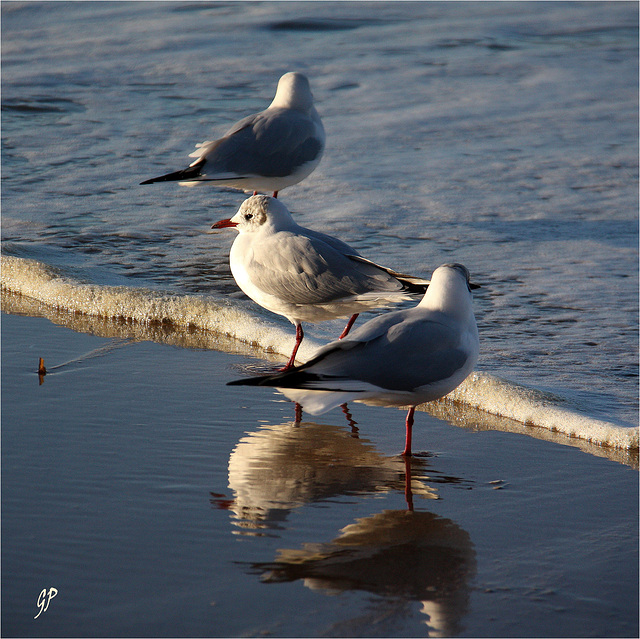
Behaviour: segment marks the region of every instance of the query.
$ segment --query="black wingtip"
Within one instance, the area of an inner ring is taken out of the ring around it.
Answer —
[[[198,179],[201,175],[201,170],[204,165],[206,160],[202,159],[202,160],[184,169],[146,180],[140,183],[141,186],[158,182],[171,181],[184,181]]]
[[[278,372],[274,374],[240,379],[227,382],[227,385],[241,385],[260,386],[289,388],[303,388],[310,382],[318,382],[321,378],[317,375],[300,369],[306,365],[299,367],[295,367],[287,371]]]
[[[147,180],[140,183],[142,185],[152,184],[157,182],[174,181],[180,181],[192,179],[197,179],[200,175],[199,169],[194,171],[190,169],[185,169]]]
[[[225,385],[238,385],[261,386],[268,386],[272,387],[277,386],[286,386],[289,376],[289,372],[282,372],[269,375],[265,375],[235,380],[229,382]]]
[[[266,376],[262,377],[245,378],[231,381],[225,384],[231,386],[238,385],[251,385],[255,386],[260,385],[264,385],[264,380],[269,378]]]
[[[401,280],[404,288],[408,293],[415,295],[424,295],[428,289],[429,283],[425,284],[412,282],[405,280]]]

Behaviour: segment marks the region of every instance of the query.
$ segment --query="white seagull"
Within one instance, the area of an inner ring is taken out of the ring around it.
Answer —
[[[293,352],[284,370],[293,367],[296,354],[303,337],[302,322],[316,322],[352,316],[340,338],[345,337],[360,311],[390,305],[423,293],[430,282],[423,279],[399,273],[371,262],[339,239],[299,226],[281,201],[264,195],[255,195],[245,200],[234,217],[216,222],[212,229],[235,228],[239,233],[230,250],[230,268],[237,284],[247,296],[269,311],[285,316],[296,326],[296,340]]]
[[[275,387],[313,413],[319,414],[351,400],[370,400],[387,405],[410,406],[406,419],[406,440],[403,456],[411,456],[411,441],[415,407],[419,404],[441,398],[457,387],[472,372],[479,355],[478,332],[472,306],[471,287],[468,270],[460,264],[445,264],[434,271],[429,287],[420,303],[414,308],[387,313],[371,320],[357,329],[346,339],[334,341],[320,348],[307,363],[278,374],[231,381],[229,385],[255,385]]]
[[[201,182],[211,182],[216,185],[232,187],[250,192],[272,192],[275,198],[279,191],[303,180],[314,170],[320,161],[325,146],[325,132],[320,118],[313,104],[313,98],[307,77],[301,73],[290,72],[283,75],[279,80],[275,97],[267,109],[244,118],[236,123],[219,140],[202,142],[189,157],[196,158],[187,168],[144,181],[142,185],[165,181],[178,181],[184,184],[191,185]]]

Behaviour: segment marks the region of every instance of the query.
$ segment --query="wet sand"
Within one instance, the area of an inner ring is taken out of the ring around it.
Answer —
[[[246,346],[203,333],[187,334],[159,326],[153,330],[49,312],[49,318],[2,314],[2,632],[4,636],[625,636],[638,635],[638,455],[608,450],[520,427],[514,424],[446,403],[416,415],[413,446],[418,453],[408,468],[402,459],[403,412],[358,404],[294,424],[293,405],[269,389],[224,386],[227,381],[270,364]],[[39,380],[38,358],[43,357],[49,373]]]

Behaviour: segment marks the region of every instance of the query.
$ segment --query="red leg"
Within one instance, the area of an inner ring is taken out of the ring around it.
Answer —
[[[343,412],[347,419],[348,424],[351,428],[352,435],[356,438],[359,436],[357,434],[359,430],[357,427],[357,422],[354,421],[352,416],[348,408],[347,402],[340,406]]]
[[[274,191],[272,197],[277,199],[279,191]]]
[[[296,401],[295,406],[295,423],[296,425],[300,423],[302,421],[302,417],[303,413],[302,406],[298,403]]]
[[[287,364],[279,372],[283,372],[287,371],[293,367],[295,363],[295,358],[299,347],[303,339],[304,335],[301,324],[296,324],[296,340],[292,354]]]
[[[257,195],[258,193],[258,192],[254,190],[253,192],[253,196]]]
[[[415,406],[412,406],[408,411],[406,419],[406,439],[405,448],[401,456],[409,457],[411,456],[412,430],[414,419]]]
[[[411,470],[411,457],[406,455],[405,460],[405,498],[409,512],[414,510],[411,483],[412,479]]]
[[[341,334],[338,339],[343,339],[349,332],[357,318],[359,314],[357,313],[353,315],[352,315],[345,328]]]

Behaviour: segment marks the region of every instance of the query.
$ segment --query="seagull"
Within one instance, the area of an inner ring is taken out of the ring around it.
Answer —
[[[235,228],[239,233],[230,250],[230,267],[236,282],[245,294],[261,306],[274,313],[284,316],[296,326],[296,341],[291,357],[283,370],[287,370],[294,365],[296,354],[304,336],[301,322],[316,322],[352,316],[340,337],[345,338],[361,311],[391,305],[425,292],[429,282],[423,279],[399,273],[370,261],[339,239],[298,225],[293,219],[287,207],[279,200],[263,195],[248,197],[231,219],[220,220],[213,225],[212,229]]]
[[[231,381],[228,385],[251,385],[275,387],[314,414],[320,414],[348,401],[367,400],[386,405],[409,406],[406,421],[406,438],[403,456],[410,457],[415,407],[419,404],[441,398],[456,388],[472,372],[479,355],[478,331],[473,311],[471,289],[479,286],[470,283],[468,270],[462,264],[444,264],[434,271],[430,284],[423,298],[416,307],[387,313],[369,321],[353,331],[348,339],[336,340],[322,347],[304,364],[276,374]]]
[[[307,77],[301,73],[289,72],[280,77],[274,99],[267,109],[244,118],[236,123],[218,140],[201,142],[190,156],[196,158],[187,168],[141,182],[142,185],[165,181],[178,181],[182,184],[193,185],[203,181],[256,193],[260,191],[273,192],[273,197],[277,197],[278,192],[305,179],[316,167],[320,161],[325,145],[325,132],[320,118],[313,104],[313,98]]]

